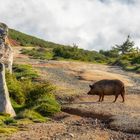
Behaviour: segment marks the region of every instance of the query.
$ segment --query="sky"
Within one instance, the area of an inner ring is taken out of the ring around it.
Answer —
[[[0,21],[5,23],[11,28],[13,28],[28,34],[33,35],[46,40],[61,44],[71,45],[76,44],[81,48],[92,50],[98,50],[102,49],[107,50],[116,44],[120,44],[125,41],[128,35],[130,35],[135,44],[140,47],[140,0],[0,0]]]

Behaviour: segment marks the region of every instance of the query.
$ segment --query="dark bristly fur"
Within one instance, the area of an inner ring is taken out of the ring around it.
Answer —
[[[103,79],[105,80],[101,80],[97,82],[92,85],[88,85],[90,86],[90,91],[86,94],[91,95],[99,95],[99,102],[104,100],[104,95],[115,95],[115,99],[114,101],[115,103],[119,95],[121,95],[124,103],[125,99],[124,100],[125,91],[125,87],[123,82],[119,80],[115,79],[117,80],[111,80]]]

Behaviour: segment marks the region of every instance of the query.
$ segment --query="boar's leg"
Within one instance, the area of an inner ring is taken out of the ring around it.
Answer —
[[[104,93],[102,96],[102,100],[100,101],[104,101]]]
[[[112,102],[116,102],[116,101],[118,97],[118,93],[116,96],[115,94],[115,100]]]
[[[125,100],[124,97],[124,94],[122,92],[121,94],[123,101],[122,102],[126,101]]]
[[[98,102],[100,102],[102,96],[100,95],[99,94],[99,98]]]

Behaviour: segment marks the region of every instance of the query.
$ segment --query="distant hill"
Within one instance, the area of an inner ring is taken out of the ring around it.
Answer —
[[[42,39],[29,35],[26,34],[19,31],[17,31],[13,29],[9,29],[9,38],[13,45],[14,46],[18,45],[25,46],[38,46],[43,49],[24,50],[24,55],[25,53],[27,54],[34,57],[34,58],[47,59],[58,59],[62,58],[65,59],[70,59],[84,61],[97,62],[101,63],[106,61],[107,59],[104,55],[99,53],[95,51],[91,51],[82,49],[75,45],[73,46],[57,44],[52,42],[46,41]],[[46,49],[48,48],[51,48],[51,50]]]
[[[13,29],[9,29],[9,37],[12,41],[13,43],[13,40],[17,42],[22,46],[31,46],[29,45],[34,46],[38,46],[48,48],[52,48],[60,46],[63,46],[52,42],[46,41],[42,39],[29,35],[26,34],[19,31],[17,31]]]
[[[117,49],[111,48],[113,49],[107,51],[101,50],[98,52],[94,51],[86,50],[80,48],[76,45],[72,46],[57,44],[52,42],[46,41],[42,39],[17,31],[13,29],[11,29],[10,28],[9,33],[10,42],[12,42],[13,46],[19,45],[24,46],[36,46],[31,50],[25,49],[21,52],[28,55],[34,58],[46,60],[54,59],[56,60],[60,60],[65,59],[83,61],[97,63],[103,63],[112,65],[116,65],[121,67],[126,70],[135,71],[139,73],[140,71],[140,50],[137,50],[134,46],[134,44],[132,40],[131,42],[129,35],[126,41],[120,46],[118,47],[122,47],[123,44],[127,48],[130,46],[128,45],[132,45],[131,50],[127,53],[122,54],[117,51]]]

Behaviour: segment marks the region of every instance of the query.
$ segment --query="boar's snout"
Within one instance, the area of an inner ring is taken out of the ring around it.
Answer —
[[[86,94],[91,95],[91,91],[90,91]]]
[[[92,89],[93,89],[92,85],[89,85],[90,89],[90,91],[86,94],[91,95],[93,94]]]

